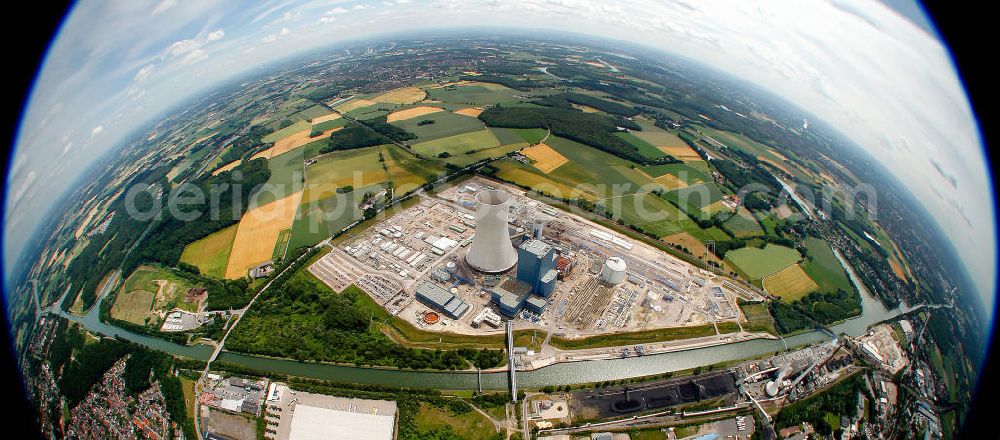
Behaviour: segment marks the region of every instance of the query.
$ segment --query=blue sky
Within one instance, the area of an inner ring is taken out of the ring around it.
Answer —
[[[77,4],[47,56],[22,124],[9,178],[4,252],[8,262],[18,256],[42,214],[98,156],[117,145],[132,129],[146,126],[164,110],[194,95],[202,94],[224,80],[278,58],[356,38],[407,30],[438,30],[456,26],[512,26],[567,31],[631,41],[686,56],[767,88],[824,119],[868,150],[921,199],[963,255],[987,305],[992,306],[996,258],[992,196],[978,129],[946,48],[932,34],[878,1],[861,0],[775,2],[709,1],[494,0],[490,1],[441,0],[212,2],[171,0],[152,2],[126,0],[84,1]]]

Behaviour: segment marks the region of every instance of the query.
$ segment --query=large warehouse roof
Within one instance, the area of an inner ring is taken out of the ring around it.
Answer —
[[[295,406],[292,418],[289,440],[315,440],[338,439],[363,440],[391,440],[393,436],[394,417],[390,415],[377,415],[369,413],[344,411],[315,407],[301,404]]]

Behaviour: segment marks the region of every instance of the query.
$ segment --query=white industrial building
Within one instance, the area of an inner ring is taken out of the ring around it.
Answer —
[[[392,414],[377,414],[377,411],[367,412],[355,412],[324,408],[299,404],[295,406],[291,424],[289,440],[316,440],[339,439],[362,440],[389,440],[393,439],[394,418]]]

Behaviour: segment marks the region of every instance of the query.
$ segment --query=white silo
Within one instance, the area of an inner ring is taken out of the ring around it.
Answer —
[[[480,191],[475,200],[479,203],[475,216],[476,224],[476,230],[473,242],[466,256],[467,263],[476,270],[489,273],[503,272],[513,267],[517,261],[517,254],[512,244],[508,227],[508,220],[510,203],[508,194],[499,190]]]
[[[619,284],[624,281],[626,274],[626,262],[620,257],[610,257],[605,262],[602,268],[601,275],[601,279],[608,284]]]

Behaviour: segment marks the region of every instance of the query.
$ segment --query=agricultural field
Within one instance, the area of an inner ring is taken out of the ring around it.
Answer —
[[[446,430],[451,431],[458,438],[464,438],[487,439],[497,437],[497,433],[492,422],[476,411],[470,411],[460,414],[456,414],[447,409],[442,409],[426,404],[421,404],[417,413],[412,420],[418,432],[440,433]]]
[[[266,143],[272,143],[301,131],[310,129],[311,125],[304,120],[299,120],[289,126],[271,133],[263,137],[261,140]]]
[[[202,274],[220,279],[224,278],[231,249],[235,238],[238,225],[232,225],[186,246],[179,261],[196,266]]]
[[[773,335],[778,335],[774,321],[769,311],[767,304],[762,302],[754,303],[748,303],[740,301],[739,306],[743,313],[747,321],[743,328],[749,331],[765,331]]]
[[[394,122],[392,124],[418,136],[412,143],[418,143],[473,132],[485,130],[485,124],[476,118],[445,111],[441,111]],[[423,125],[419,125],[424,120],[434,121],[434,123]]]
[[[424,90],[414,86],[395,89],[372,98],[370,100],[381,103],[400,104],[409,104],[420,101],[425,99],[427,95]]]
[[[722,190],[713,182],[706,183],[682,188],[665,193],[664,197],[676,203],[688,212],[697,215],[699,212],[705,214],[705,219],[718,210],[722,197]]]
[[[142,265],[132,272],[120,287],[111,310],[111,318],[124,320],[139,325],[145,325],[145,319],[153,313],[178,308],[192,312],[198,310],[199,304],[185,301],[185,296],[190,288],[195,287],[191,282],[171,269],[155,266]]]
[[[547,145],[543,144],[538,144],[522,150],[522,153],[534,161],[533,166],[544,173],[548,173],[569,161],[566,158]]]
[[[389,178],[393,183],[395,194],[400,196],[439,177],[446,171],[438,162],[419,159],[409,152],[404,151],[395,145],[386,145],[380,148],[385,161]]]
[[[592,193],[586,192],[550,178],[540,171],[531,166],[509,159],[503,159],[492,163],[499,169],[496,175],[502,179],[520,184],[547,195],[572,199],[579,198],[592,201],[597,199]]]
[[[225,279],[235,279],[247,276],[249,268],[271,259],[280,232],[291,227],[302,196],[301,191],[248,210],[244,215],[239,224],[229,260],[225,274]]]
[[[306,167],[306,184],[302,199],[303,203],[309,203],[335,195],[338,188],[349,186],[360,188],[387,181],[387,176],[378,159],[380,147],[375,146],[350,150],[336,151],[320,156],[316,162]]]
[[[763,235],[764,231],[751,212],[749,212],[746,208],[741,206],[733,216],[725,223],[725,227],[732,231],[737,238],[742,238]]]
[[[330,237],[336,232],[362,218],[362,213],[358,206],[365,192],[377,193],[386,187],[383,183],[361,188],[355,188],[352,192],[344,194],[337,194],[307,203],[302,203],[298,208],[291,223],[291,236],[288,246],[289,250],[304,246],[310,246]]]
[[[692,221],[689,217],[674,206],[652,193],[642,192],[606,201],[609,207],[620,213],[620,217],[625,224],[634,226],[638,229],[652,234],[659,238],[666,236],[688,231],[699,230],[698,225]]]
[[[809,293],[816,290],[818,286],[800,266],[799,264],[793,264],[780,271],[769,276],[763,279],[763,287],[769,294],[776,295],[788,302],[796,301]]]
[[[726,253],[725,259],[740,272],[751,280],[758,280],[775,273],[797,262],[802,258],[799,252],[794,249],[769,243],[763,249],[754,247],[747,247],[730,251]]]
[[[541,142],[547,136],[547,130],[538,128],[524,129],[506,128],[492,127],[490,129],[500,142],[505,145],[526,142],[532,144]]]
[[[438,101],[475,106],[491,105],[500,103],[516,101],[515,95],[521,95],[525,92],[520,92],[506,87],[495,84],[477,83],[470,83],[467,85],[452,85],[439,88],[427,89],[428,98]]]
[[[669,190],[678,189],[705,183],[713,181],[711,176],[693,163],[689,164],[667,164],[642,167],[642,171],[649,175],[657,183]]]
[[[462,162],[461,158],[469,151],[492,148],[500,146],[500,142],[496,138],[489,129],[482,129],[478,131],[470,132],[419,143],[411,145],[414,150],[428,156],[437,156],[443,153],[447,153],[452,156],[451,160],[458,160],[458,162]],[[471,164],[475,160],[471,160],[466,162]]]
[[[286,197],[295,192],[301,192],[304,177],[303,168],[304,149],[296,149],[287,153],[268,158],[268,167],[271,173],[270,178],[262,188],[251,197],[251,207],[263,205]]]
[[[329,137],[330,133],[338,130],[342,127],[337,127],[331,128],[315,136],[311,136],[314,129],[311,127],[292,134],[276,141],[267,158],[276,157],[300,147],[316,140],[322,139]]]
[[[387,120],[389,123],[411,119],[438,112],[445,111],[442,108],[426,106],[416,106],[418,107],[413,107],[402,110],[398,110],[393,112],[388,115]]]
[[[642,140],[654,146],[664,153],[686,162],[702,160],[700,156],[684,141],[677,135],[671,131],[668,131],[656,126],[649,120],[642,118],[637,118],[636,122],[642,127],[642,131],[633,131],[632,134]]]
[[[478,107],[468,107],[457,110],[455,110],[454,113],[467,116],[474,117],[478,117],[478,115],[482,113],[483,109]]]
[[[619,132],[614,135],[627,142],[631,145],[636,147],[641,156],[651,159],[655,159],[665,157],[665,153],[655,146],[631,133]]]
[[[813,237],[808,237],[805,241],[808,258],[802,264],[803,269],[818,286],[818,290],[825,292],[831,292],[841,289],[852,292],[853,286],[846,272],[840,264],[829,245],[823,240]]]

